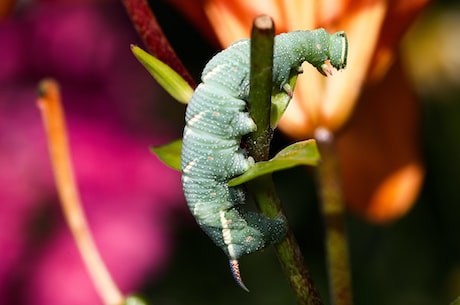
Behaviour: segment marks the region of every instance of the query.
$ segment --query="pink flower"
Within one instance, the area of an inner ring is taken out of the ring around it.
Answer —
[[[121,6],[106,3],[95,5],[88,2],[62,5],[54,0],[53,4],[34,3],[34,7],[22,7],[22,11],[0,23],[0,58],[0,177],[1,189],[0,222],[4,229],[0,233],[0,249],[2,256],[0,267],[0,300],[16,304],[101,304],[62,217],[56,193],[40,114],[35,104],[37,83],[42,77],[52,76],[60,81],[68,125],[75,170],[86,213],[98,247],[115,280],[124,292],[135,292],[147,275],[155,277],[160,276],[168,261],[173,244],[171,219],[180,210],[186,211],[180,186],[180,175],[161,164],[149,151],[149,146],[166,142],[177,136],[166,127],[160,111],[153,111],[158,96],[145,72],[132,55],[129,46],[137,37]]]

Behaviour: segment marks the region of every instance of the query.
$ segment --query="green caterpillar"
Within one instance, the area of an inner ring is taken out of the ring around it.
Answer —
[[[258,213],[247,211],[240,207],[244,201],[244,193],[241,188],[228,187],[227,182],[232,178],[245,172],[254,162],[240,146],[242,136],[255,131],[257,127],[247,111],[248,105],[249,82],[250,40],[242,40],[235,43],[212,58],[202,72],[202,83],[196,88],[186,111],[186,125],[184,130],[181,162],[183,190],[190,209],[198,224],[225,253],[229,257],[232,274],[239,285],[246,290],[239,273],[238,260],[242,255],[251,253],[283,239],[286,232],[286,225],[282,219],[270,219]],[[331,35],[323,29],[311,31],[298,31],[277,35],[274,44],[273,94],[284,91],[292,96],[292,92],[287,83],[293,71],[299,74],[301,64],[306,61],[313,65],[325,76],[328,70],[327,61],[338,70],[346,67],[347,49],[347,38],[343,31]]]

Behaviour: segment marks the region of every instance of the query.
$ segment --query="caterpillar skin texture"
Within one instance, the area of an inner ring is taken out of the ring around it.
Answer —
[[[271,219],[258,213],[247,211],[241,208],[240,204],[244,203],[244,194],[241,188],[228,187],[227,182],[232,178],[245,172],[254,162],[240,146],[242,136],[255,131],[257,127],[247,111],[247,105],[249,86],[250,40],[240,40],[219,53],[209,61],[202,73],[202,82],[196,89],[188,105],[186,112],[181,159],[182,179],[183,189],[188,205],[198,224],[225,253],[229,258],[232,272],[239,285],[247,290],[239,276],[238,260],[242,255],[254,252],[270,244],[280,242],[286,233],[286,224],[281,218]],[[324,74],[329,71],[325,63],[328,59],[334,68],[341,69],[346,66],[347,40],[344,31],[331,35],[322,29],[311,31],[299,31],[282,34],[275,36],[273,78],[273,93],[285,91],[287,82],[293,71],[298,72],[302,63],[307,61]]]

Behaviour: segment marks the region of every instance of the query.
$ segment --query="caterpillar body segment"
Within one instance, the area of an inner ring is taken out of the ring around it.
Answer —
[[[243,174],[255,162],[240,146],[242,136],[255,131],[257,127],[247,111],[248,107],[250,52],[250,40],[242,40],[235,43],[212,58],[205,67],[201,75],[202,82],[196,89],[190,101],[186,111],[181,162],[183,190],[189,207],[197,222],[217,246],[221,248],[228,257],[234,278],[243,289],[247,290],[241,279],[239,271],[238,260],[242,255],[253,253],[271,244],[279,242],[284,238],[287,226],[282,218],[271,219],[261,214],[245,210],[241,205],[244,201],[244,193],[240,187],[228,187],[227,182],[236,176]],[[292,90],[288,84],[291,74],[300,72],[302,63],[307,61],[325,75],[330,73],[327,61],[338,70],[346,67],[347,47],[347,38],[343,31],[331,35],[322,29],[311,31],[299,31],[276,35],[274,47],[273,93],[284,92],[292,97]]]

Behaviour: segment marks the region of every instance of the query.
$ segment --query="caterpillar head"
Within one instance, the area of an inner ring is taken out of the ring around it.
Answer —
[[[347,57],[348,43],[346,35],[344,31],[340,31],[335,33],[330,36],[330,43],[329,48],[330,62],[333,67],[338,70],[345,68],[347,63]]]

